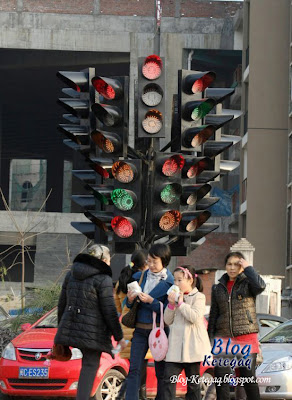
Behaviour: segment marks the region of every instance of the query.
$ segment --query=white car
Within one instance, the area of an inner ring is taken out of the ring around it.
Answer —
[[[260,340],[263,358],[263,363],[257,368],[256,373],[260,391],[260,395],[262,399],[292,399],[292,320],[288,320],[288,321],[280,325],[266,335]]]

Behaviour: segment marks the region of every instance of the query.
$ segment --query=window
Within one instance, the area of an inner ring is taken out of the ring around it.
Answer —
[[[46,197],[47,160],[13,159],[10,164],[9,205],[11,210],[20,211],[38,211],[44,204]],[[45,212],[45,205],[41,210]]]

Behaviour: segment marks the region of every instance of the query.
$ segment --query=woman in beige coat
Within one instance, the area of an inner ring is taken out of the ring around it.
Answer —
[[[211,355],[211,347],[206,327],[204,322],[205,302],[205,295],[201,293],[203,289],[201,280],[196,274],[194,269],[188,266],[178,267],[173,272],[175,285],[179,287],[179,293],[174,291],[169,294],[168,299],[169,303],[164,312],[164,320],[166,324],[170,326],[169,343],[168,351],[165,359],[166,363],[165,369],[164,388],[164,400],[172,400],[176,398],[176,383],[181,377],[181,373],[184,369],[186,377],[187,391],[186,399],[191,400],[200,400],[201,398],[199,378],[200,374],[200,362],[204,360],[205,355]]]

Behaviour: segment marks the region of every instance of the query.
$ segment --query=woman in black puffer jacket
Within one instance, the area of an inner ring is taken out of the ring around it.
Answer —
[[[256,355],[259,351],[259,346],[257,334],[259,330],[256,317],[256,296],[264,290],[266,285],[264,281],[248,263],[240,252],[233,252],[226,255],[225,262],[226,273],[219,279],[219,283],[212,288],[211,305],[208,327],[209,336],[211,341],[215,340],[212,351],[214,355],[217,355],[217,364],[214,370],[216,378],[222,379],[231,373],[229,365],[232,357],[237,363],[240,352],[244,365],[238,362],[240,376],[246,378],[246,382],[252,382],[244,384],[248,400],[256,400],[260,399],[258,386],[255,380],[255,367]],[[222,400],[230,400],[230,384],[224,380],[221,385],[216,385],[217,399]],[[229,362],[222,366],[223,362],[222,359],[230,358]],[[234,345],[234,355],[230,354]],[[236,353],[237,348],[242,349]],[[248,357],[250,363],[246,364]]]
[[[89,398],[100,360],[101,353],[106,352],[112,355],[111,351],[112,347],[111,336],[113,335],[116,341],[120,344],[122,349],[126,347],[126,343],[124,339],[113,297],[112,273],[110,267],[110,253],[108,248],[103,245],[93,245],[88,250],[89,254],[79,254],[75,259],[72,268],[67,274],[64,281],[58,305],[58,330],[55,339],[55,344],[62,344],[78,348],[83,352],[82,365],[79,380],[76,400],[88,400]]]

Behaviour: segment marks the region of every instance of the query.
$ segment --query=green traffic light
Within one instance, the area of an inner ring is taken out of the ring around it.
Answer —
[[[160,196],[162,201],[167,204],[171,204],[178,200],[180,195],[179,187],[175,186],[175,184],[169,184],[164,187],[165,188],[161,191]]]
[[[195,107],[192,112],[191,115],[192,120],[197,121],[203,118],[211,111],[215,104],[214,103],[214,102],[208,100],[198,105],[200,106]]]
[[[114,205],[119,209],[123,211],[131,210],[133,208],[134,204],[134,200],[130,193],[126,190],[122,189],[116,189],[112,191],[111,196],[111,201],[112,199]]]

